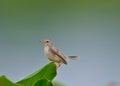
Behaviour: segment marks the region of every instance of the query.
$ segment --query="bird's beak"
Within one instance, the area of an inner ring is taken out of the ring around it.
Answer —
[[[44,44],[45,44],[44,40],[40,40],[41,43]]]

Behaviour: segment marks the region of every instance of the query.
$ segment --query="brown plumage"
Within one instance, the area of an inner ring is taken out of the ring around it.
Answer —
[[[67,64],[67,63],[66,59],[70,58],[71,59],[75,59],[79,57],[77,56],[65,56],[60,50],[55,47],[51,41],[46,39],[47,40],[41,40],[41,41],[44,45],[44,51],[49,60],[50,60],[59,64],[63,64],[61,63]]]

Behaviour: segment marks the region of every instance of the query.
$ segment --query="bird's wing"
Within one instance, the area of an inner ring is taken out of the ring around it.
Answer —
[[[48,48],[50,49],[51,53],[53,53],[53,54],[58,56],[62,61],[64,64],[68,64],[67,63],[65,59],[65,56],[57,49],[53,47]]]

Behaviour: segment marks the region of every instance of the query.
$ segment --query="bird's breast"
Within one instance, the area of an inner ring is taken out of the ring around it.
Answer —
[[[56,61],[56,56],[55,58],[54,54],[51,53],[48,46],[47,45],[44,49],[44,52],[46,56],[47,56],[49,60],[54,61]]]
[[[44,51],[47,56],[50,52],[49,51],[49,47],[47,46],[45,46]]]

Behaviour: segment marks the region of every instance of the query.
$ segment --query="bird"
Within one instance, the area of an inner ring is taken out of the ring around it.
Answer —
[[[50,61],[57,63],[57,67],[60,67],[62,63],[63,64],[67,64],[67,59],[75,59],[79,57],[80,56],[65,56],[59,49],[55,47],[51,40],[47,39],[43,39],[45,40],[40,40],[40,41],[44,46],[44,52],[46,56],[47,56]]]

